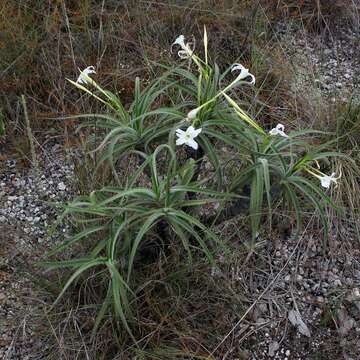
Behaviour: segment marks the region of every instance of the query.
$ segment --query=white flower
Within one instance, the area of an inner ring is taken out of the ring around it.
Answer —
[[[89,82],[84,75],[88,76],[93,73],[96,74],[95,67],[93,66],[89,66],[82,71],[81,71],[79,76],[76,82],[79,84],[87,84]]]
[[[181,36],[178,36],[171,46],[171,49],[174,45],[178,45],[183,49],[178,51],[178,56],[182,59],[187,59],[192,57],[194,51],[194,47],[192,43],[185,43],[185,39],[184,35],[179,35]],[[191,50],[191,46],[193,47]]]
[[[328,189],[333,181],[336,185],[337,184],[337,180],[342,176],[340,175],[339,177],[335,177],[336,173],[335,172],[330,175],[331,176],[325,175],[321,176],[317,175],[315,176],[320,179],[321,183],[321,186]]]
[[[176,134],[178,138],[176,141],[176,145],[181,145],[185,144],[191,147],[195,150],[199,149],[198,148],[198,146],[197,142],[193,139],[195,138],[200,134],[202,130],[201,128],[197,129],[196,130],[193,126],[189,126],[186,131],[179,129],[176,130]]]
[[[337,184],[337,180],[338,180],[342,177],[341,171],[338,177],[335,176],[336,174],[334,171],[330,176],[322,173],[320,171],[316,170],[316,172],[312,171],[313,169],[305,168],[307,171],[308,172],[320,180],[321,184],[321,186],[327,189],[329,188],[332,182],[336,184]]]
[[[269,131],[269,134],[273,136],[279,135],[284,137],[288,137],[288,136],[284,131],[284,127],[285,129],[284,125],[280,124],[277,124],[276,128],[273,128],[273,129]]]
[[[249,83],[253,85],[255,84],[255,76],[249,72],[250,71],[241,64],[237,63],[234,63],[231,68],[231,72],[238,70],[240,70],[240,73],[236,79],[237,81],[242,80],[250,76],[251,77],[251,81]]]

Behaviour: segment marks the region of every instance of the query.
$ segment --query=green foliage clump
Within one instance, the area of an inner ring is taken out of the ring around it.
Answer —
[[[234,100],[240,86],[252,86],[256,79],[243,65],[235,64],[223,72],[209,59],[207,34],[204,30],[204,59],[195,54],[193,44],[185,42],[184,36],[178,37],[172,47],[180,47],[178,54],[184,61],[184,66],[172,68],[166,67],[163,75],[142,89],[139,78],[135,80],[134,102],[126,109],[116,94],[104,89],[84,70],[77,81],[69,81],[75,86],[102,103],[104,107],[103,113],[78,115],[83,120],[88,120],[82,125],[94,130],[95,141],[94,151],[101,153],[96,171],[108,165],[112,174],[106,186],[78,198],[67,205],[63,215],[71,220],[78,231],[49,254],[65,253],[82,243],[81,256],[62,261],[45,263],[51,268],[71,268],[73,272],[60,293],[58,301],[68,288],[86,271],[93,269],[104,289],[104,298],[94,327],[95,331],[108,312],[115,314],[133,338],[132,325],[137,318],[134,312],[136,275],[144,259],[141,255],[145,248],[159,242],[170,253],[173,247],[184,249],[183,258],[190,266],[201,253],[215,266],[214,255],[219,247],[226,253],[229,245],[212,230],[212,226],[235,203],[240,203],[249,216],[251,235],[247,245],[253,251],[263,221],[267,219],[270,224],[274,208],[282,207],[291,216],[295,214],[296,229],[300,228],[304,210],[316,209],[327,232],[326,205],[335,206],[324,190],[339,179],[334,172],[330,177],[320,171],[322,162],[330,157],[344,155],[328,151],[328,143],[315,146],[308,139],[323,136],[323,132],[308,130],[286,133],[281,123],[269,132],[264,129]],[[133,162],[132,176],[122,177],[122,164]],[[217,214],[213,218],[205,211],[210,203]],[[238,73],[232,81],[228,81],[232,73]]]

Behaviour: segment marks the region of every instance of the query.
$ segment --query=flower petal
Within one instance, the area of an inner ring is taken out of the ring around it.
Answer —
[[[327,176],[325,176],[320,179],[321,181],[321,185],[325,188],[329,188],[330,186],[331,181],[329,177]]]
[[[275,128],[271,129],[269,132],[269,134],[273,136],[278,135],[282,136],[283,137],[289,137],[284,131],[284,125],[280,124],[277,124]]]
[[[248,82],[253,85],[254,85],[256,80],[254,75],[249,72],[249,69],[245,68],[242,64],[236,63],[232,65],[231,70],[232,72],[236,70],[240,70],[240,73],[237,78],[239,80],[243,80],[247,78],[247,77],[251,77],[251,81]]]
[[[85,70],[80,71],[80,73],[79,77],[78,77],[76,82],[80,84],[86,84],[90,82],[86,79],[86,76],[88,76],[93,73],[97,74],[96,73],[95,68],[94,66],[89,66],[84,69]]]
[[[172,46],[177,44],[178,45],[182,46],[180,47],[185,47],[185,39],[184,35],[179,35],[175,40],[172,45]]]
[[[236,70],[241,70],[239,71],[247,70],[243,65],[238,63],[234,63],[231,68],[231,72],[235,71]]]
[[[179,50],[178,53],[179,58],[182,59],[187,59],[191,56],[189,54],[186,50]]]
[[[186,143],[186,138],[184,137],[179,137],[176,141],[176,145],[182,145]]]
[[[86,84],[86,82],[83,78],[81,74],[80,74],[76,81],[76,83],[81,84]]]
[[[187,145],[191,147],[195,150],[199,149],[198,148],[198,144],[195,140],[191,139],[189,139],[186,143]]]
[[[193,138],[197,137],[201,132],[202,130],[202,128],[201,128],[194,130],[192,133]]]
[[[89,66],[83,70],[83,73],[88,74],[86,75],[93,73],[97,74],[96,73],[95,68],[94,66]]]
[[[276,125],[276,129],[282,131],[284,131],[285,127],[284,125],[279,123],[279,124]]]

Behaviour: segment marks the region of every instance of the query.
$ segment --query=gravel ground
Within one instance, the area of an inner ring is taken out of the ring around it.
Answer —
[[[360,251],[349,244],[357,243],[357,236],[351,228],[346,230],[347,242],[331,239],[324,254],[324,247],[320,244],[316,229],[308,228],[301,237],[280,237],[275,241],[263,234],[264,247],[258,251],[253,260],[247,264],[233,265],[230,269],[224,263],[221,279],[228,278],[233,288],[238,288],[240,294],[249,300],[249,304],[255,304],[244,320],[237,325],[233,341],[233,346],[229,351],[229,359],[263,360],[270,359],[286,360],[335,359],[355,360],[360,358]]]
[[[294,85],[294,91],[299,91],[315,98],[322,97],[334,102],[339,99],[347,101],[352,97],[356,102],[360,101],[360,40],[359,31],[346,25],[341,23],[332,27],[332,32],[324,35],[307,34],[303,31],[286,26],[280,26],[279,33],[281,37],[281,41],[284,46],[284,50],[295,70],[296,77]]]
[[[32,334],[26,325],[28,316],[31,316],[31,309],[34,304],[35,298],[31,288],[31,282],[23,275],[22,270],[28,263],[32,263],[38,258],[57,241],[57,237],[49,235],[49,230],[57,216],[56,203],[68,199],[73,171],[73,167],[65,162],[63,157],[55,151],[56,147],[44,151],[45,156],[40,159],[40,167],[38,177],[28,169],[19,170],[16,161],[8,160],[0,172],[0,300],[0,315],[1,319],[0,336],[0,359],[31,359],[39,358],[37,355],[40,344],[36,343]],[[60,227],[60,232],[66,232],[66,227]]]
[[[254,270],[249,266],[234,266],[229,269],[224,263],[224,272],[231,283],[238,284],[246,296],[255,303],[245,320],[235,328],[234,345],[229,351],[227,359],[255,360],[276,359],[286,360],[335,359],[356,360],[360,358],[360,250],[353,244],[358,244],[356,235],[350,226],[342,237],[348,241],[332,238],[326,253],[319,242],[316,231],[307,232],[301,239],[280,237],[276,242],[264,238],[265,245],[256,255],[261,261]],[[57,145],[45,150],[41,156],[38,178],[28,169],[21,170],[15,161],[8,160],[0,172],[0,313],[1,320],[0,337],[0,359],[41,359],[42,345],[36,342],[36,336],[26,324],[36,300],[29,280],[23,277],[19,269],[42,254],[44,250],[56,242],[57,238],[49,235],[49,230],[58,215],[54,203],[64,201],[70,196],[74,169],[60,152]],[[336,37],[326,39],[314,36],[304,38],[303,34],[283,31],[284,42],[289,45],[285,52],[291,57],[299,73],[298,89],[315,89],[331,101],[334,96],[342,96],[345,100],[352,94],[359,98],[360,67],[359,38],[352,30],[339,28],[335,31]],[[258,296],[266,289],[259,301]],[[67,228],[61,229],[66,234]]]

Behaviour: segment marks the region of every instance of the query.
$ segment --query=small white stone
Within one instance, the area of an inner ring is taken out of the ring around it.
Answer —
[[[66,189],[66,185],[62,182],[60,182],[57,187],[59,187],[57,188],[61,191],[64,191]]]

